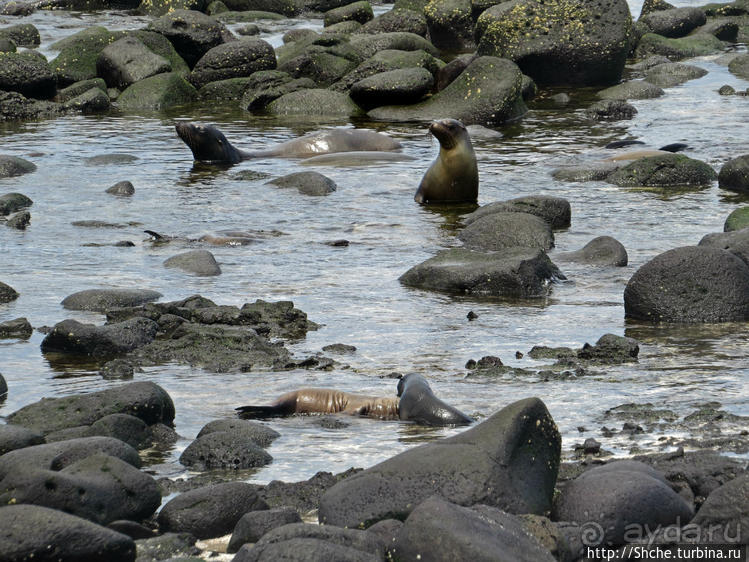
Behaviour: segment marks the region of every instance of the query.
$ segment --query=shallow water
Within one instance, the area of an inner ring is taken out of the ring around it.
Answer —
[[[190,107],[166,114],[143,115],[73,116],[38,122],[0,125],[0,153],[24,157],[38,164],[36,173],[0,180],[0,193],[21,192],[33,199],[31,226],[24,232],[0,228],[0,279],[22,293],[17,301],[0,307],[0,322],[25,315],[36,328],[70,318],[102,323],[102,315],[64,311],[59,302],[73,292],[91,288],[138,287],[159,290],[168,301],[199,293],[221,304],[290,299],[322,327],[291,347],[302,358],[333,342],[355,345],[357,352],[335,358],[347,366],[328,372],[305,371],[219,374],[172,364],[148,369],[134,380],[153,380],[168,391],[177,405],[176,429],[183,438],[155,467],[159,475],[186,475],[176,458],[207,421],[232,415],[237,405],[269,402],[280,393],[303,386],[327,386],[365,394],[395,395],[395,384],[388,373],[422,372],[442,399],[481,420],[521,397],[541,396],[560,428],[566,452],[590,435],[621,456],[634,447],[658,451],[658,437],[680,435],[674,430],[628,438],[599,436],[605,410],[627,402],[649,402],[685,417],[703,403],[718,400],[731,413],[749,415],[747,324],[657,328],[624,322],[622,293],[630,276],[646,261],[673,247],[696,244],[704,234],[722,230],[724,218],[745,200],[713,187],[673,194],[626,189],[600,183],[568,183],[552,180],[550,170],[565,163],[599,157],[606,142],[634,137],[654,146],[687,141],[690,155],[718,168],[728,159],[747,152],[749,97],[721,97],[715,91],[726,82],[741,91],[749,86],[708,57],[687,61],[709,70],[705,77],[671,89],[661,99],[633,102],[639,112],[634,120],[603,125],[586,122],[580,103],[561,108],[532,110],[522,121],[500,128],[504,138],[474,141],[481,179],[480,203],[533,194],[565,196],[572,204],[572,228],[557,233],[554,253],[578,249],[595,236],[610,235],[624,243],[631,261],[627,268],[595,268],[558,263],[570,281],[556,285],[548,300],[517,302],[460,298],[405,288],[396,280],[403,272],[443,248],[457,245],[458,218],[419,207],[411,199],[420,179],[439,148],[421,125],[355,123],[391,133],[416,160],[357,167],[301,167],[298,160],[269,159],[244,162],[226,171],[194,167],[190,152],[174,133],[175,119],[215,122],[236,145],[246,149],[263,148],[321,127],[353,125],[346,122],[289,122],[251,116],[230,108]],[[347,429],[325,430],[309,416],[268,422],[283,435],[269,449],[275,461],[248,477],[255,482],[304,480],[319,470],[338,472],[353,466],[367,467],[415,444],[459,431],[454,429],[426,429],[400,423],[346,418]],[[580,347],[608,332],[635,337],[642,342],[639,363],[600,369],[597,375],[544,383],[539,377],[490,379],[466,376],[465,361],[495,354],[509,365],[532,368],[543,363],[514,357],[537,344]],[[26,341],[0,340],[0,369],[11,388],[0,417],[38,399],[106,388],[121,383],[103,380],[91,366],[50,364],[40,353],[41,333]],[[281,231],[246,247],[211,247],[224,272],[216,278],[191,277],[161,265],[166,258],[198,244],[186,242],[154,247],[143,229],[190,238],[223,229]],[[91,24],[115,29],[142,27],[147,20],[108,14],[41,12],[19,21],[35,23],[43,34],[42,53],[54,56],[49,44]],[[315,168],[337,182],[339,190],[319,199],[264,185],[265,180],[237,179],[238,173],[251,171],[274,176]],[[264,35],[277,45],[284,30],[310,22],[263,22]],[[103,192],[108,186],[129,179],[137,189],[133,198],[116,198]],[[138,157],[132,162],[93,166],[87,158],[116,153]],[[120,224],[121,228],[80,228],[71,221],[99,220]],[[130,239],[136,247],[86,246]],[[324,242],[344,238],[352,243],[346,248],[329,247]],[[466,319],[469,310],[479,314],[474,322]]]

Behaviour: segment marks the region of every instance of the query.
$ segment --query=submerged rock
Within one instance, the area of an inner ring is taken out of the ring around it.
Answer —
[[[191,274],[199,276],[215,276],[221,274],[221,269],[212,253],[206,250],[192,250],[171,257],[164,261],[164,266],[168,268],[176,268]]]
[[[295,188],[301,193],[306,195],[317,196],[327,195],[337,190],[337,186],[334,181],[320,173],[311,171],[297,172],[290,174],[268,181],[267,184],[273,185],[282,188]]]
[[[104,312],[110,308],[116,308],[136,306],[159,299],[163,295],[156,291],[145,289],[91,289],[77,292],[66,297],[61,303],[64,308],[71,310],[86,310]]]
[[[557,254],[556,253],[555,258],[563,260],[595,265],[609,265],[619,267],[623,267],[627,265],[628,261],[628,255],[623,245],[617,240],[609,236],[599,236],[587,243],[584,247],[577,251]]]
[[[720,188],[740,193],[749,193],[749,154],[736,157],[731,159],[722,166],[718,175],[718,180]]]
[[[27,173],[31,173],[37,169],[36,165],[22,158],[13,156],[4,155],[0,155],[0,178],[4,178],[22,175]],[[31,204],[31,200],[20,194],[4,194],[0,203],[3,215],[11,214],[12,210],[17,210],[23,207]]]

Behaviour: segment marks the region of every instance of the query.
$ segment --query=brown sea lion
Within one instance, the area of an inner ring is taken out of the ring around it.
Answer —
[[[476,203],[478,196],[478,188],[479,184],[477,164],[470,137],[466,128],[461,122],[454,119],[445,119],[431,123],[429,130],[438,140],[440,144],[440,151],[438,157],[431,165],[423,177],[414,198],[417,203]]]
[[[235,164],[244,160],[265,157],[297,157],[301,158],[330,153],[362,151],[390,151],[402,148],[399,142],[384,134],[362,129],[349,129],[337,128],[318,131],[277,145],[268,149],[250,152],[238,149],[231,144],[219,129],[211,125],[197,123],[179,122],[175,126],[178,135],[191,150],[196,161],[220,164]]]
[[[390,420],[399,419],[398,406],[398,398],[378,397],[354,394],[332,389],[320,388],[304,388],[283,394],[269,406],[243,406],[236,409],[240,418],[254,418],[281,417],[296,414],[308,414],[321,413],[326,414],[341,413]]]
[[[379,397],[353,394],[332,389],[318,388],[307,388],[289,392],[282,395],[269,406],[243,406],[236,409],[240,418],[257,418],[282,417],[295,414],[332,413],[342,413],[387,420],[401,420],[436,426],[473,424],[473,419],[438,399],[433,393],[425,378],[418,374],[409,374],[399,380],[397,389],[399,398]]]

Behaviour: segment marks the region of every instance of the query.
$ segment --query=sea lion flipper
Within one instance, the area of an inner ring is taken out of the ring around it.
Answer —
[[[155,240],[164,240],[165,238],[164,236],[154,231],[150,230],[144,230],[145,233]]]
[[[281,417],[289,415],[288,408],[281,406],[257,406],[249,405],[235,408],[239,417],[243,419],[250,419],[276,417]]]

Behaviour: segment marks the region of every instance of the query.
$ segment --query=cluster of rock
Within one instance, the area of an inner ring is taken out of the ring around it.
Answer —
[[[161,560],[210,554],[195,547],[196,540],[232,535],[227,548],[237,562],[279,560],[303,552],[306,560],[418,560],[495,559],[498,551],[516,561],[577,560],[586,557],[588,547],[616,548],[639,541],[666,549],[678,542],[745,544],[749,482],[741,462],[709,452],[653,455],[603,464],[590,458],[581,464],[560,464],[561,437],[544,403],[534,397],[511,404],[471,429],[403,452],[366,470],[351,470],[337,476],[321,472],[306,482],[255,485],[233,480],[229,471],[183,481],[157,480],[142,470],[138,450],[169,445],[177,437],[171,426],[176,411],[166,391],[151,382],[134,382],[99,392],[39,401],[10,414],[0,429],[0,517],[4,531],[0,537],[0,551],[6,559],[104,560],[118,561]],[[265,449],[278,434],[260,423],[243,420],[217,420],[206,425],[179,460],[194,471],[250,468],[271,461]],[[302,522],[302,517],[316,510],[321,526]],[[176,494],[157,513],[164,494]]]
[[[633,23],[626,1],[520,0],[502,3],[453,0],[399,0],[391,10],[375,17],[367,0],[287,1],[250,0],[206,3],[196,0],[147,0],[128,6],[106,0],[49,0],[31,5],[15,0],[2,9],[6,15],[24,16],[39,6],[82,9],[127,8],[155,17],[143,30],[113,32],[101,27],[88,28],[53,45],[61,53],[49,62],[33,48],[39,45],[39,34],[32,24],[19,24],[0,30],[0,102],[2,119],[24,119],[72,111],[95,112],[108,111],[113,101],[123,111],[153,110],[195,101],[238,100],[244,110],[282,115],[334,114],[349,117],[367,113],[371,118],[396,121],[433,119],[448,115],[468,123],[498,124],[524,114],[524,101],[535,93],[535,85],[610,86],[621,81],[627,55],[662,57],[643,68],[647,81],[626,83],[601,93],[602,105],[590,109],[593,118],[632,117],[623,100],[663,94],[660,88],[695,76],[669,61],[721,51],[727,41],[738,42],[745,36],[742,18],[747,14],[743,4],[735,3],[729,8],[674,8],[665,2],[647,2],[638,21]],[[278,49],[256,36],[259,27],[249,24],[238,39],[224,24],[322,12],[325,27],[320,33],[307,29],[291,29]],[[468,53],[446,64],[438,57],[447,53]],[[732,65],[740,70],[744,55],[740,55]],[[16,53],[18,46],[30,48]]]
[[[67,297],[62,303],[69,309],[106,311],[107,320],[104,325],[85,324],[72,319],[64,320],[49,329],[41,345],[42,352],[52,361],[57,355],[87,357],[104,363],[102,374],[111,377],[131,377],[135,369],[141,366],[176,362],[205,368],[218,372],[270,369],[284,370],[301,367],[326,369],[331,366],[332,360],[319,356],[296,361],[282,342],[301,338],[318,327],[289,301],[245,303],[242,307],[217,305],[210,300],[197,295],[178,301],[163,303],[151,303],[161,295],[155,291],[133,289],[125,290],[100,289],[83,291]]]
[[[400,277],[401,283],[408,286],[460,295],[490,296],[522,299],[547,297],[554,282],[566,279],[547,254],[554,246],[554,231],[570,227],[571,211],[569,202],[562,198],[547,196],[529,196],[487,204],[464,216],[465,227],[456,237],[463,243],[462,247],[439,251],[435,256],[411,268]],[[557,254],[559,260],[602,266],[623,266],[627,264],[627,253],[622,244],[608,235],[595,238],[578,251]]]

